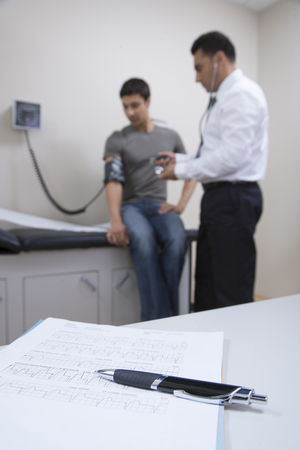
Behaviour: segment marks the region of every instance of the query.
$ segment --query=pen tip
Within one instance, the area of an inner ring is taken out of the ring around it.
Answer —
[[[98,370],[94,372],[98,373],[102,378],[104,378],[110,381],[114,381],[114,375],[115,371],[113,370]]]

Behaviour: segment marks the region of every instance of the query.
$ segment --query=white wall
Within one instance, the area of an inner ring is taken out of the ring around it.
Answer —
[[[285,0],[275,4],[259,15],[259,57],[258,61],[259,73],[259,82],[265,92],[269,106],[270,118],[270,147],[268,167],[266,178],[262,185],[265,203],[265,209],[257,233],[258,261],[256,291],[263,295],[271,297],[300,293],[300,179],[299,175],[300,161],[300,1]]]
[[[52,195],[66,208],[75,209],[86,203],[101,187],[103,176],[102,156],[105,140],[112,131],[123,127],[127,123],[121,108],[118,93],[123,82],[133,76],[144,77],[152,88],[152,117],[168,120],[180,133],[189,153],[194,153],[198,145],[198,122],[207,102],[207,94],[194,80],[193,60],[189,50],[193,40],[202,33],[216,29],[228,35],[236,45],[238,66],[251,78],[260,82],[266,94],[270,110],[270,156],[266,180],[262,184],[265,201],[265,210],[257,231],[258,261],[256,293],[272,297],[300,292],[299,203],[299,90],[300,71],[299,66],[299,3],[292,0],[281,1],[258,15],[240,6],[220,0],[109,0],[0,0],[0,206],[8,209],[81,224],[92,224],[108,221],[108,214],[104,195],[91,206],[83,216],[66,216],[55,210],[45,197],[39,185],[27,150],[23,132],[14,130],[11,124],[12,105],[14,98],[42,103],[42,130],[30,133],[31,142]],[[198,223],[199,203],[202,191],[199,185],[183,217],[186,225],[196,227]],[[175,202],[181,189],[181,182],[169,182],[169,200]]]
[[[219,0],[114,0],[0,0],[0,205],[5,208],[46,217],[83,224],[93,224],[108,221],[108,216],[104,194],[83,216],[66,216],[57,211],[45,197],[38,183],[26,146],[24,133],[13,129],[11,124],[12,102],[16,99],[42,103],[42,130],[30,133],[31,142],[50,191],[57,201],[67,208],[76,209],[90,200],[100,187],[103,179],[102,157],[105,140],[112,131],[127,125],[126,119],[121,108],[118,93],[123,82],[130,77],[144,77],[149,83],[153,92],[151,115],[169,122],[180,132],[189,153],[195,153],[198,145],[198,122],[207,102],[207,95],[201,87],[194,82],[193,60],[190,51],[191,44],[201,33],[216,29],[228,34],[236,45],[239,65],[249,77],[257,80],[257,15],[245,8]],[[201,192],[200,185],[183,217],[186,225],[197,227]],[[169,200],[175,202],[181,189],[181,182],[169,182]]]

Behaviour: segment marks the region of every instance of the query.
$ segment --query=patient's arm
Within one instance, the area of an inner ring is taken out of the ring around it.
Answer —
[[[172,212],[174,213],[181,214],[184,210],[191,196],[194,191],[197,181],[195,180],[187,180],[189,181],[185,181],[183,188],[181,197],[177,205],[173,205],[165,203],[162,203],[159,212],[160,214],[164,214],[168,212]]]
[[[123,187],[121,183],[116,181],[112,181],[106,184],[106,197],[109,210],[110,217],[111,227],[106,236],[108,241],[112,244],[125,247],[129,245],[129,238],[127,230],[122,220],[120,212],[122,201],[122,197]]]

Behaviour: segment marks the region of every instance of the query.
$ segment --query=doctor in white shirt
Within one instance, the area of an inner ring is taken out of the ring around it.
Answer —
[[[197,250],[195,303],[195,310],[199,311],[249,302],[253,301],[256,254],[253,235],[262,211],[262,197],[257,181],[262,180],[266,171],[268,147],[268,109],[264,93],[256,83],[243,75],[242,71],[235,66],[235,49],[229,39],[219,32],[211,32],[201,36],[194,42],[191,51],[194,56],[194,65],[196,72],[196,78],[210,94],[210,104],[204,118],[206,122],[196,158],[185,155],[165,153],[164,171],[158,177],[164,179],[196,179],[202,183],[204,191],[201,203],[201,211]]]

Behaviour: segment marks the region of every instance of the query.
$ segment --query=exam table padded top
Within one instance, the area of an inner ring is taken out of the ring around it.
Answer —
[[[8,231],[0,230],[0,253],[4,254],[7,253],[19,253],[22,249],[22,245],[18,237]]]
[[[63,231],[39,229],[27,228],[22,229],[15,229],[5,232],[8,236],[4,242],[3,240],[1,231],[0,238],[0,253],[19,253],[20,251],[51,250],[97,247],[106,247],[111,245],[107,241],[105,232],[83,232]],[[15,242],[15,247],[11,244],[8,248],[6,241]],[[20,246],[16,246],[18,242]]]
[[[80,248],[103,247],[114,246],[108,242],[106,238],[106,232],[85,232],[63,231],[41,229],[25,228],[15,229],[5,231],[0,229],[0,254],[17,254],[22,251],[51,250],[59,250]],[[189,241],[195,240],[197,235],[197,230],[186,230],[187,236]]]

